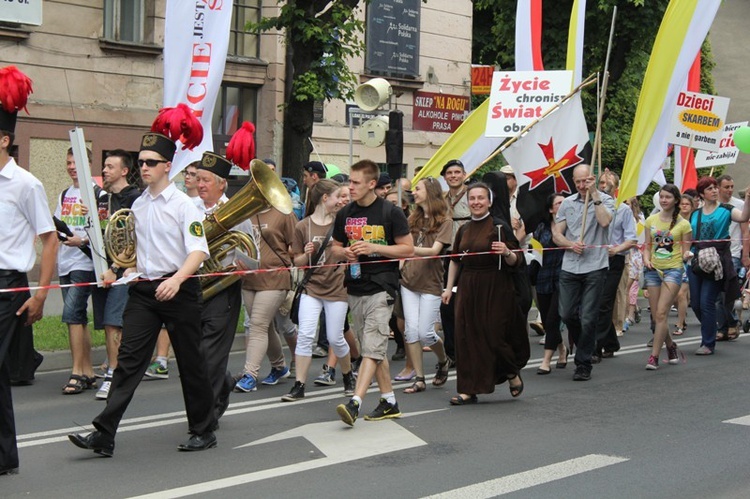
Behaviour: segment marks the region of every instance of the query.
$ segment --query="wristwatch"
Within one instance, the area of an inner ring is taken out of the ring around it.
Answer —
[[[120,269],[120,267],[115,264],[113,264],[110,266],[110,270],[114,273],[116,274]]]
[[[600,200],[596,200],[598,201],[593,201],[593,205],[598,206],[602,204],[602,201]]]

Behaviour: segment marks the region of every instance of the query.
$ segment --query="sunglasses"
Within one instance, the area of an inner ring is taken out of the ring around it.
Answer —
[[[137,159],[137,164],[139,167],[143,167],[145,165],[151,168],[155,167],[159,164],[162,163],[166,163],[166,161],[159,160],[153,159],[149,159],[143,160],[139,159],[138,161]]]

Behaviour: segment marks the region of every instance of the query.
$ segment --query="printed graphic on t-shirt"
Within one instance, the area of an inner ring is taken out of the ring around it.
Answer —
[[[655,230],[653,237],[653,242],[656,248],[654,252],[654,257],[657,259],[669,259],[672,255],[674,242],[674,238],[670,230]]]
[[[701,222],[699,229],[700,240],[709,240],[718,239],[718,221],[712,218],[708,220],[704,218]]]
[[[84,227],[86,224],[86,217],[83,213],[83,205],[79,202],[79,198],[76,196],[65,196],[62,201],[61,210],[61,220],[66,223],[70,227]]]
[[[325,240],[327,236],[313,236],[311,242],[313,242],[315,246],[315,252],[319,251],[320,247]],[[317,263],[319,265],[324,265],[326,262],[326,255],[324,251],[320,257]]]
[[[387,245],[385,227],[381,225],[369,225],[367,217],[347,217],[345,223],[345,232],[350,245],[358,241],[364,241],[370,243],[381,245]]]

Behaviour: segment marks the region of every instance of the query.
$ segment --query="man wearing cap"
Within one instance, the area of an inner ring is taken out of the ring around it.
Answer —
[[[384,172],[380,174],[376,184],[375,190],[375,194],[379,197],[385,199],[386,195],[392,188],[392,180],[389,174]]]
[[[92,421],[96,430],[88,435],[70,434],[69,439],[77,446],[107,457],[113,456],[117,428],[132,397],[146,370],[162,324],[166,324],[177,359],[191,437],[177,448],[183,451],[197,451],[216,447],[213,391],[207,375],[206,364],[201,348],[201,317],[202,305],[200,282],[192,277],[209,254],[202,223],[203,216],[194,203],[168,179],[176,147],[175,142],[167,136],[152,132],[143,136],[138,161],[142,179],[147,188],[132,206],[136,236],[136,269],[127,269],[126,276],[137,270],[141,279],[130,288],[129,300],[123,315],[122,342],[106,408]]]
[[[327,171],[324,165],[318,161],[312,161],[303,165],[303,183],[306,187],[308,189],[312,188],[320,179],[326,178]]]
[[[0,240],[0,289],[28,287],[27,272],[32,269],[36,258],[34,239],[38,236],[42,242],[39,282],[40,289],[32,296],[28,291],[8,293],[6,299],[0,300],[0,430],[0,476],[18,473],[19,462],[10,381],[9,348],[15,336],[31,333],[30,325],[42,318],[44,304],[54,269],[58,243],[54,226],[48,207],[46,194],[41,182],[30,173],[17,165],[10,153],[13,143],[17,112],[25,107],[26,97],[31,91],[31,80],[14,67],[0,69],[0,73],[21,75],[11,80],[22,81],[27,85],[27,90],[21,93],[24,102],[15,101],[14,105],[4,96],[8,93],[18,94],[18,88],[0,88],[0,191],[3,195],[0,205],[0,232],[3,236]]]
[[[449,160],[443,167],[441,173],[448,187],[445,197],[451,212],[453,223],[452,240],[461,226],[471,219],[471,215],[466,195],[466,187],[464,183],[466,179],[466,173],[463,163],[457,159]],[[440,303],[440,314],[444,336],[446,353],[450,359],[455,359],[454,334],[454,298],[447,304]],[[446,269],[450,259],[445,259]]]
[[[222,416],[229,404],[229,396],[236,382],[227,370],[229,356],[237,328],[240,310],[242,306],[241,281],[239,279],[204,302],[201,318],[203,334],[202,343],[206,360],[208,377],[212,385],[214,400],[214,413],[217,420]],[[197,167],[196,183],[199,197],[198,207],[208,218],[220,205],[228,200],[225,193],[232,165],[230,161],[212,152],[205,152]],[[247,233],[252,230],[251,224],[246,221],[233,229]],[[230,254],[226,260],[232,259]]]

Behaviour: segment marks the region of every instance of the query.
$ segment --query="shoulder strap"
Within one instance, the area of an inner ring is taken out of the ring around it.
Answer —
[[[319,249],[313,258],[314,265],[318,265],[321,258],[332,236],[333,231],[335,222],[328,231]],[[298,286],[303,287],[308,283],[312,275],[315,270],[315,267],[311,267],[307,269],[303,278],[300,282]]]
[[[60,197],[60,201],[61,207],[64,202],[64,198],[70,187],[66,187],[61,193]]]

